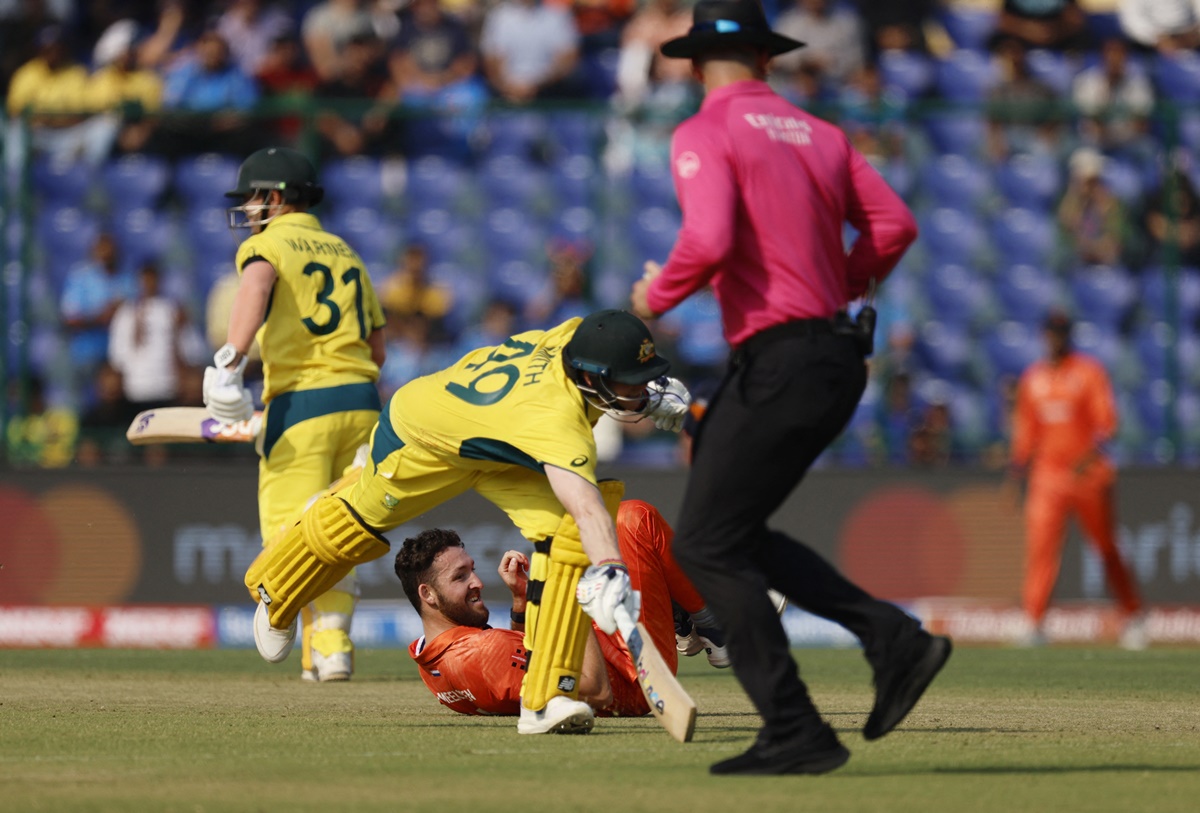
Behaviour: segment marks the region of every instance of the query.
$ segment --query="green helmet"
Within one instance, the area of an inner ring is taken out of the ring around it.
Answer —
[[[564,349],[565,360],[571,369],[598,375],[612,382],[634,385],[646,384],[666,374],[670,367],[668,360],[656,354],[654,342],[648,328],[638,317],[626,311],[610,309],[593,313],[583,319]]]
[[[286,147],[271,147],[257,150],[244,160],[239,169],[236,188],[226,193],[227,197],[250,198],[258,191],[280,191],[287,203],[295,203],[310,206],[318,204],[323,198],[324,190],[318,183],[316,170],[312,163],[304,154]]]

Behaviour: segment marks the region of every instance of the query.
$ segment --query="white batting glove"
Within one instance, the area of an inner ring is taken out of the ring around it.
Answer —
[[[618,627],[615,615],[616,608],[623,605],[635,621],[639,618],[640,604],[640,592],[632,589],[628,572],[624,565],[616,562],[605,563],[588,567],[577,586],[576,597],[581,606],[601,630],[609,634],[614,633]]]
[[[254,416],[254,404],[250,393],[243,383],[243,374],[248,361],[244,355],[233,368],[227,366],[237,355],[236,349],[231,345],[225,345],[214,355],[214,366],[206,367],[203,384],[203,401],[210,415],[220,423],[230,424],[248,420]]]
[[[677,433],[681,430],[691,402],[691,396],[685,385],[677,379],[664,376],[648,384],[649,398],[643,414],[653,420],[657,428]]]

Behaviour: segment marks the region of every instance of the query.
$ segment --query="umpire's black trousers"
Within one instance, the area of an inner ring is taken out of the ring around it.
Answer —
[[[835,333],[829,321],[804,320],[770,328],[752,337],[734,352],[729,369],[700,424],[693,447],[693,463],[673,545],[674,554],[724,628],[734,671],[766,723],[762,735],[785,738],[820,720],[790,654],[787,638],[767,596],[768,585],[786,595],[795,605],[845,626],[862,641],[867,659],[876,667],[887,659],[889,642],[907,636],[920,625],[893,605],[872,598],[802,543],[767,527],[766,521],[792,491],[821,452],[838,436],[856,409],[866,384],[866,367],[853,337]]]

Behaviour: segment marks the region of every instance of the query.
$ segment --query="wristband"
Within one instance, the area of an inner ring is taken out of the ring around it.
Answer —
[[[510,619],[513,624],[518,624],[525,625],[526,613],[524,610],[520,611],[510,610]]]
[[[596,563],[596,567],[600,568],[611,567],[619,568],[627,573],[628,569],[625,563],[619,559],[603,559]]]
[[[221,369],[229,366],[238,360],[241,354],[233,344],[227,343],[220,348],[214,355],[214,367]]]

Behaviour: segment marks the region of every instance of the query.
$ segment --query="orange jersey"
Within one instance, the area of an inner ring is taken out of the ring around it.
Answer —
[[[517,715],[520,710],[520,686],[528,662],[521,633],[508,630],[460,626],[444,632],[428,643],[422,637],[409,646],[409,652],[419,666],[421,679],[442,704],[462,714]],[[616,525],[622,556],[628,566],[633,587],[642,591],[642,620],[646,625],[653,641],[674,672],[676,666],[672,598],[690,611],[698,610],[704,603],[670,557],[669,546],[674,532],[654,507],[636,499],[621,502]],[[608,635],[593,626],[605,663],[614,701],[601,715],[642,716],[650,711],[638,685],[636,671],[626,644],[619,634]]]
[[[1115,434],[1117,418],[1113,394],[1106,371],[1096,360],[1078,353],[1070,353],[1057,365],[1042,360],[1030,367],[1020,378],[1014,419],[1013,462],[1020,465],[1031,464],[1035,469],[1071,469]]]

